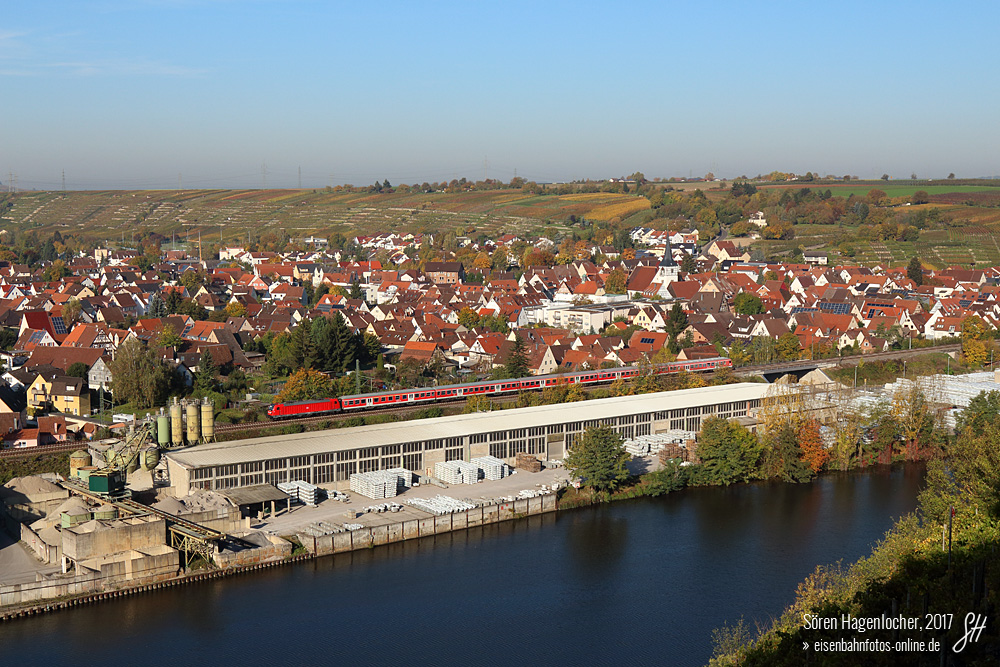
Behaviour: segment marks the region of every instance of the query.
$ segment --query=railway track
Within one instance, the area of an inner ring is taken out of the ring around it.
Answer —
[[[290,425],[299,425],[306,427],[323,422],[337,423],[359,416],[391,414],[405,415],[433,407],[451,406],[464,403],[463,397],[452,400],[409,406],[392,406],[366,410],[362,412],[319,415],[295,419],[235,424],[216,424],[215,429],[216,434],[230,436],[237,433],[250,438],[265,430]],[[961,349],[960,343],[905,350],[900,350],[817,360],[813,362],[808,360],[775,363],[734,368],[733,371],[739,374],[798,370],[805,366],[828,367],[832,365],[853,365],[862,360],[867,362],[877,360],[906,358],[910,356],[935,352],[949,352]],[[84,442],[58,443],[29,448],[0,449],[0,459],[23,458],[43,454],[55,454],[73,451],[88,444]],[[490,398],[494,404],[503,404],[518,401],[518,395],[504,395]]]
[[[31,447],[19,448],[0,449],[0,459],[8,459],[25,458],[33,456],[49,454],[55,454],[71,452],[81,448],[86,449],[89,443],[78,441],[72,442],[56,443]]]
[[[453,406],[465,403],[464,397],[446,401],[440,401],[432,405],[424,404],[405,406],[395,406],[366,410],[362,412],[330,414],[293,419],[284,419],[271,421],[222,425],[216,425],[215,430],[216,434],[255,433],[268,429],[279,428],[288,425],[296,425],[307,426],[323,422],[334,423],[345,421],[358,416],[363,417],[375,415],[388,415],[392,414],[405,415],[435,407]],[[517,395],[495,397],[491,399],[494,404],[504,404],[519,400]]]

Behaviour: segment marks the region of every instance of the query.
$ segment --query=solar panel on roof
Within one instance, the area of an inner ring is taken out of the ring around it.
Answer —
[[[822,302],[816,305],[821,311],[833,314],[849,314],[851,309],[851,304],[845,303],[838,303]]]
[[[645,337],[640,339],[640,343],[643,344],[654,344],[655,340],[651,338],[647,338]]]
[[[51,319],[55,333],[58,335],[63,335],[68,333],[63,318],[60,316],[52,316]]]
[[[39,343],[43,339],[46,332],[41,330],[34,330],[31,334],[28,341],[29,344],[34,343]]]

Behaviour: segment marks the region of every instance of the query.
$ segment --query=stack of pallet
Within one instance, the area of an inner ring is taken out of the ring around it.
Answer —
[[[320,488],[301,480],[297,480],[285,483],[278,483],[277,487],[293,499],[304,503],[309,506],[316,506],[321,494]]]
[[[400,493],[411,487],[413,482],[413,473],[407,469],[401,468],[395,468],[384,471],[387,473],[395,474],[398,476],[400,485]]]
[[[700,459],[697,456],[697,446],[695,440],[690,440],[683,444],[671,443],[667,445],[659,452],[659,456],[661,463],[666,464],[666,462],[672,459],[679,459],[684,462],[699,463]]]
[[[482,472],[479,466],[475,463],[462,461],[457,461],[458,468],[460,469],[462,478],[462,483],[467,484],[475,484],[480,481]]]
[[[320,496],[320,488],[301,480],[294,482],[293,483],[297,485],[298,493],[298,499],[302,502],[309,506],[316,506],[318,500]]]
[[[484,456],[471,459],[473,463],[480,467],[484,473],[485,479],[493,481],[501,479],[509,474],[509,466],[500,459],[492,456]]]
[[[397,495],[400,484],[400,477],[396,473],[388,471],[376,471],[365,473],[353,473],[350,478],[350,486],[352,491],[373,499],[391,498]]]
[[[541,463],[537,458],[524,452],[518,452],[516,455],[516,468],[530,472],[541,472],[542,468]]]
[[[435,477],[439,479],[446,484],[463,484],[463,478],[462,471],[457,461],[448,461],[446,462],[439,462],[435,464]]]

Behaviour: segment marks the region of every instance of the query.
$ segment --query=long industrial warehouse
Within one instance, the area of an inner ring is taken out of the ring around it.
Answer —
[[[675,429],[699,431],[702,419],[711,415],[726,418],[742,417],[758,406],[769,385],[756,383],[737,384],[585,401],[579,402],[391,423],[200,445],[166,454],[171,485],[180,497],[195,489],[219,490],[267,483],[274,484],[296,480],[347,489],[351,473],[401,468],[430,475],[435,463],[490,455],[512,463],[517,452],[527,452],[543,460],[562,459],[585,428],[605,423],[628,438]]]

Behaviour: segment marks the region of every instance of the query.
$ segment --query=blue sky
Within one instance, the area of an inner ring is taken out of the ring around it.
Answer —
[[[483,176],[551,181],[618,176],[640,170],[648,176],[753,175],[774,170],[903,177],[1000,175],[1000,92],[994,71],[1000,48],[994,34],[1000,9],[996,3],[797,3],[380,2],[152,0],[7,3],[0,16],[0,181],[13,171],[20,187],[59,188],[64,170],[68,188],[177,187],[224,187],[296,187],[318,187],[329,183],[416,182]]]

